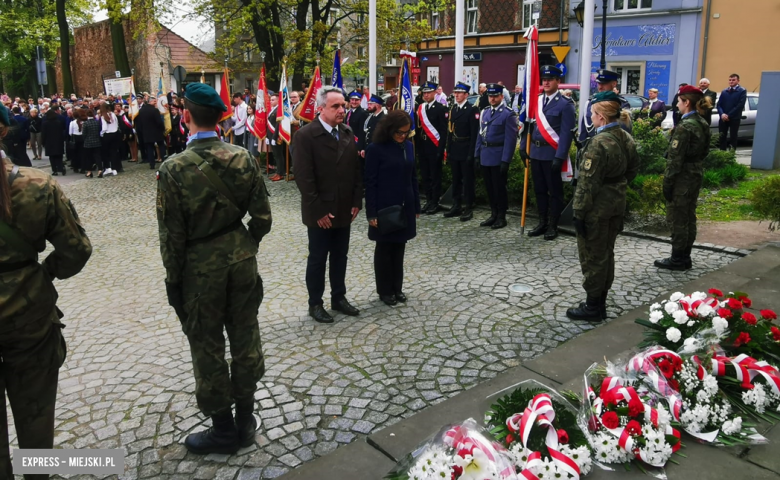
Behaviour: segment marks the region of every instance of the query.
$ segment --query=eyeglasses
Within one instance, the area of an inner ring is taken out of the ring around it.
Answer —
[[[400,130],[398,130],[394,132],[394,135],[399,136],[408,137],[411,133],[411,131],[409,130],[404,131]]]

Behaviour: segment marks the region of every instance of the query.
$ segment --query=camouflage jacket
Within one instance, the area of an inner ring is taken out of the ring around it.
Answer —
[[[667,165],[664,176],[664,185],[673,186],[678,183],[687,184],[690,180],[701,178],[703,174],[703,161],[708,154],[711,137],[710,126],[698,113],[693,113],[682,120],[672,131],[669,146],[667,150]]]
[[[192,140],[184,152],[171,157],[162,164],[158,173],[157,211],[161,252],[169,283],[180,284],[183,277],[216,270],[255,256],[261,239],[270,231],[272,222],[269,199],[265,184],[256,162],[244,148],[224,143],[215,138]],[[205,159],[235,197],[238,206],[218,191],[207,177],[190,160],[199,161],[199,156]],[[248,212],[251,218],[246,226],[237,225]],[[235,224],[240,228],[230,228]]]
[[[0,266],[31,261],[29,265],[0,274],[0,334],[16,329],[20,322],[33,321],[52,315],[57,299],[57,293],[52,282],[53,278],[66,279],[81,271],[91,255],[92,246],[71,203],[51,176],[35,168],[21,167],[11,186],[12,218],[7,222],[36,252],[44,252],[47,240],[55,249],[39,264],[23,252],[17,251],[0,238]],[[8,160],[2,160],[2,166],[10,177],[13,166]]]
[[[574,217],[582,219],[592,215],[605,218],[624,214],[625,209],[627,184],[637,175],[639,167],[639,157],[634,139],[617,124],[603,130],[588,140],[578,156],[579,177],[573,201]]]

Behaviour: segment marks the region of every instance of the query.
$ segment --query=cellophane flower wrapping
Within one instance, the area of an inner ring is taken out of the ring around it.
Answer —
[[[740,445],[765,443],[766,439],[755,431],[755,425],[743,420],[743,416],[739,409],[735,408],[719,386],[718,379],[704,369],[698,356],[691,356],[692,351],[682,348],[686,353],[682,355],[659,346],[652,346],[633,355],[625,365],[626,374],[638,378],[651,390],[663,398],[674,421],[679,423],[684,431],[703,443],[719,445]],[[704,350],[701,355],[713,348],[704,335],[696,341]]]
[[[646,388],[641,381],[626,374],[623,365],[609,363],[605,365],[593,364],[584,374],[584,397],[578,420],[583,431],[587,436],[597,461],[607,464],[627,465],[633,463],[648,474],[662,479],[666,478],[664,467],[674,453],[682,446],[680,433],[673,425],[672,415],[664,405],[663,398]]]
[[[393,480],[519,480],[514,464],[513,457],[500,443],[493,440],[489,432],[471,418],[459,424],[445,426],[434,436],[425,442],[400,461],[384,478]]]
[[[501,391],[489,398],[491,405],[485,416],[485,423],[495,439],[507,448],[512,455],[517,472],[521,474],[521,478],[527,478],[531,475],[541,480],[550,479],[577,479],[588,474],[592,468],[592,452],[589,444],[577,421],[577,409],[557,391],[535,380],[526,380]]]

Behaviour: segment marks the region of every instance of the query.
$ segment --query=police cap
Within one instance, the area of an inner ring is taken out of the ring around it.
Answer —
[[[367,103],[374,103],[379,105],[384,106],[384,100],[380,97],[378,95],[372,94],[369,99]]]
[[[351,91],[348,96],[351,100],[351,98],[358,98],[358,99],[362,98],[362,94],[356,90]]]
[[[488,96],[501,95],[503,95],[504,86],[501,85],[496,83],[488,83],[486,86],[486,91]]]
[[[560,69],[554,66],[550,65],[546,65],[541,67],[540,72],[540,78],[543,79],[547,78],[548,79],[560,79],[564,73]]]
[[[201,83],[190,83],[186,85],[185,98],[186,99],[195,104],[215,109],[223,112],[227,112],[227,108],[217,92],[209,85]]]
[[[470,91],[470,87],[469,85],[462,82],[458,82],[455,86],[453,90],[454,93],[469,93]]]
[[[433,92],[437,90],[438,86],[438,84],[434,82],[428,81],[427,81],[422,85],[420,90],[424,93]]]
[[[620,77],[618,73],[608,70],[604,69],[600,69],[596,72],[597,74],[596,79],[598,83],[605,83],[613,81],[618,81]]]

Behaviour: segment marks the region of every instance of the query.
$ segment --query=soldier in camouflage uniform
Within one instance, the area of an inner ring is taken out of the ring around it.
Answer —
[[[66,356],[66,346],[61,330],[64,326],[60,321],[62,315],[56,307],[58,295],[52,282],[53,278],[66,279],[80,272],[91,255],[92,246],[71,203],[51,176],[37,169],[13,166],[6,158],[0,161],[0,407],[2,417],[0,429],[0,478],[13,478],[9,449],[5,394],[7,394],[12,408],[19,447],[23,449],[53,449],[55,405],[59,370]],[[6,108],[0,104],[0,144],[9,124]],[[39,264],[38,253],[44,251],[47,240],[55,249]],[[25,475],[25,478],[48,478],[48,475]]]
[[[619,97],[612,92],[600,92],[591,100],[593,125],[597,128],[597,134],[587,140],[578,157],[579,176],[573,202],[574,218],[573,222],[577,232],[578,251],[583,275],[583,287],[587,295],[586,302],[567,310],[567,318],[596,322],[606,319],[606,299],[614,279],[614,249],[617,236],[623,227],[627,184],[638,174],[639,158],[633,138],[621,128],[621,123],[630,122],[630,117],[627,111],[621,109]]]
[[[696,238],[697,229],[696,222],[696,207],[703,178],[703,161],[708,154],[711,137],[709,117],[703,117],[712,106],[710,99],[704,96],[703,92],[698,88],[688,85],[679,89],[677,106],[683,119],[672,131],[667,154],[667,165],[664,176],[663,194],[667,202],[667,220],[671,228],[672,252],[669,258],[654,261],[655,267],[672,270],[686,270],[692,268],[691,250]]]
[[[270,230],[272,221],[267,191],[258,165],[245,148],[221,142],[213,129],[226,107],[214,89],[205,84],[191,83],[186,88],[183,120],[192,132],[185,151],[171,157],[163,163],[158,173],[157,211],[162,259],[167,272],[166,287],[170,305],[174,307],[191,347],[197,404],[204,414],[212,418],[213,428],[187,436],[184,444],[192,453],[203,454],[214,453],[231,454],[253,443],[257,424],[253,415],[255,387],[265,372],[257,315],[263,296],[263,284],[258,272],[256,257],[260,241]],[[230,344],[232,363],[226,362],[223,329],[227,331]],[[248,212],[250,219],[246,227],[241,220]],[[231,407],[236,402],[235,423]]]

